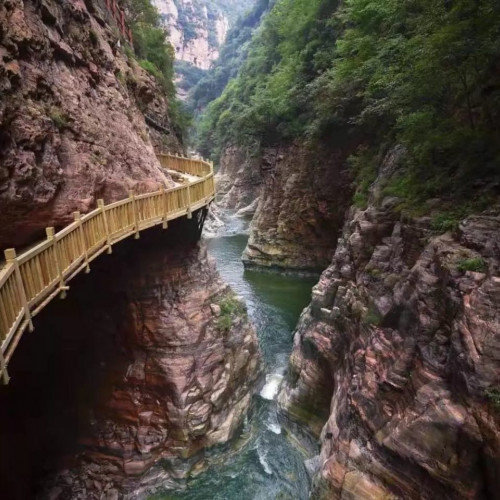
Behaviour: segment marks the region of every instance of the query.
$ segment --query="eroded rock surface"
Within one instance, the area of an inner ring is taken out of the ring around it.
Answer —
[[[500,412],[487,393],[500,387],[500,217],[496,211],[464,219],[455,233],[436,235],[430,232],[430,219],[402,220],[395,208],[399,200],[386,198],[364,210],[351,209],[332,262],[313,291],[313,302],[303,313],[296,332],[288,377],[279,397],[282,418],[291,425],[305,425],[320,437],[321,449],[311,496],[316,499],[348,498],[363,499],[462,499],[497,498],[500,487]],[[476,271],[464,270],[464,261],[481,263]]]
[[[251,226],[250,238],[244,256],[245,265],[303,271],[321,272],[331,260],[344,218],[344,212],[348,205],[351,193],[349,181],[345,166],[348,147],[337,150],[309,150],[301,146],[292,146],[266,151],[260,159],[259,169],[263,179],[258,207]]]
[[[221,304],[236,300],[229,288],[219,278],[204,245],[193,244],[189,247],[163,248],[153,249],[138,262],[123,262],[122,266],[131,265],[117,287],[113,284],[112,297],[126,296],[126,316],[118,318],[121,337],[125,339],[129,360],[116,376],[112,389],[95,414],[91,432],[85,439],[85,451],[79,467],[61,475],[59,486],[66,483],[68,475],[73,479],[71,498],[99,498],[100,491],[114,487],[122,494],[136,497],[151,486],[166,485],[170,480],[182,478],[203,459],[200,453],[206,448],[227,442],[239,428],[250,406],[254,384],[259,373],[259,357],[256,333],[243,312],[231,317],[230,327],[221,326]],[[102,489],[87,486],[86,477],[100,481]],[[162,466],[150,468],[162,458]]]
[[[219,50],[226,38],[229,28],[229,18],[211,2],[194,3],[190,0],[179,0],[175,2],[171,0],[154,0],[154,4],[161,15],[165,26],[168,30],[168,37],[175,51],[176,59],[187,62],[200,69],[208,70],[213,62],[219,57]]]
[[[113,255],[95,261],[90,276],[81,275],[72,286],[66,301],[57,301],[36,320],[37,335],[23,339],[11,365],[12,383],[0,393],[2,433],[0,441],[0,477],[9,498],[93,499],[124,498],[146,498],[152,489],[177,485],[191,470],[204,468],[204,449],[226,443],[237,433],[250,406],[260,370],[260,358],[255,330],[249,322],[244,307],[218,275],[204,245],[185,239],[191,229],[185,219],[172,222],[169,230],[154,229],[143,233],[140,241],[126,240],[114,248]],[[24,470],[30,470],[34,483],[20,481]]]
[[[228,147],[224,152],[220,160],[220,164],[219,169],[216,175],[217,197],[217,205],[221,208],[236,211],[242,211],[246,215],[252,215],[255,213],[261,192],[262,180],[261,159],[249,157],[244,151],[236,147]]]
[[[79,0],[70,2],[59,0],[7,0],[0,3],[0,142],[0,211],[2,218],[0,233],[0,247],[23,245],[43,236],[46,226],[62,226],[69,222],[73,211],[87,212],[95,207],[98,197],[108,202],[126,197],[129,189],[144,192],[156,189],[159,183],[169,183],[168,177],[160,169],[153,148],[180,151],[180,144],[175,134],[165,135],[154,131],[151,138],[142,112],[168,119],[168,104],[152,78],[124,54],[118,30],[108,11],[104,0]]]

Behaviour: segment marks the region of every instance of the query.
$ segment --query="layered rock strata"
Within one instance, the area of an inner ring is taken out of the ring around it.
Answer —
[[[249,241],[243,259],[247,266],[253,266],[301,271],[321,272],[331,260],[342,225],[351,194],[350,185],[345,163],[349,148],[333,149],[319,148],[313,151],[302,146],[295,145],[287,147],[266,150],[259,162],[259,171],[262,177],[262,184],[258,206],[252,222]],[[232,185],[237,186],[238,180]]]
[[[30,398],[22,384],[37,384],[37,375],[55,386],[41,389],[45,393],[44,406],[50,408],[56,400],[52,394],[68,384],[62,409],[71,414],[61,425],[67,431],[51,430],[54,436],[68,435],[67,442],[50,467],[59,471],[44,490],[42,497],[63,499],[144,498],[157,486],[169,487],[203,465],[203,451],[212,446],[225,443],[238,431],[251,404],[254,385],[260,372],[257,335],[248,321],[244,307],[218,276],[203,244],[186,240],[187,221],[178,221],[167,231],[151,230],[143,234],[139,242],[126,240],[116,248],[112,257],[96,262],[90,276],[80,278],[71,291],[66,303],[58,303],[49,317],[50,306],[36,325],[40,343],[48,334],[47,352],[29,356],[30,340],[23,341],[11,367],[13,383],[7,388],[12,396]],[[46,422],[35,419],[26,437],[18,440],[17,445],[25,454],[35,447],[30,436],[38,430],[40,443],[46,443],[32,455],[33,469],[42,467],[36,460],[41,454],[49,464],[57,441],[46,436]],[[25,424],[32,408],[29,401],[16,415],[3,416],[2,427],[15,437],[17,428]],[[28,375],[22,371],[23,362],[43,356],[43,362]],[[2,436],[1,454],[7,458],[10,440]],[[68,363],[72,363],[76,372],[68,371]],[[57,351],[63,357],[58,362]]]
[[[74,211],[86,212],[95,207],[96,199],[103,198],[108,202],[126,197],[129,189],[143,192],[156,189],[159,183],[169,183],[157,162],[143,111],[163,118],[168,117],[168,103],[152,78],[124,53],[120,33],[103,0],[81,0],[69,2],[58,0],[6,0],[0,4],[0,122],[0,211],[2,218],[0,233],[0,247],[23,245],[43,236],[45,227],[66,225]],[[180,152],[180,144],[174,133],[166,135],[155,130],[152,134],[155,145],[160,149],[170,148]]]
[[[314,289],[312,302],[302,315],[296,332],[288,377],[279,397],[281,417],[292,426],[305,425],[319,437],[321,446],[311,497],[316,499],[349,498],[461,499],[496,498],[500,487],[500,408],[497,403],[500,392],[500,219],[498,207],[485,214],[464,219],[456,231],[440,235],[431,232],[429,218],[403,220],[396,209],[400,200],[381,197],[379,186],[375,185],[372,201],[366,210],[351,209],[332,262]]]
[[[219,168],[216,175],[217,197],[217,206],[223,209],[228,209],[232,211],[241,211],[249,215],[253,215],[256,211],[261,191],[263,173],[261,169],[261,165],[262,161],[260,157],[251,157],[242,149],[235,147],[227,147],[221,157]]]
[[[158,10],[168,31],[168,37],[175,51],[176,60],[187,62],[200,69],[208,70],[213,62],[219,57],[219,49],[225,41],[229,26],[229,20],[224,13],[213,4],[208,5],[208,2],[194,3],[190,0],[154,0],[154,4]]]

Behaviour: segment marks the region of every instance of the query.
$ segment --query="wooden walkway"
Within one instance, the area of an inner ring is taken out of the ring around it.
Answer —
[[[74,212],[74,222],[56,234],[53,228],[46,228],[47,239],[17,257],[14,249],[5,250],[6,265],[0,272],[0,379],[6,385],[9,381],[7,366],[25,330],[34,331],[33,318],[57,295],[64,297],[68,289],[67,283],[81,271],[90,272],[89,263],[104,252],[112,253],[112,245],[132,235],[138,238],[140,231],[160,224],[166,229],[170,220],[185,216],[189,218],[194,211],[209,205],[215,195],[213,166],[210,162],[168,155],[157,155],[162,167],[200,178],[177,187],[168,189],[161,188],[155,192],[139,195],[130,194],[129,198],[107,205],[99,199],[97,209],[85,215]]]

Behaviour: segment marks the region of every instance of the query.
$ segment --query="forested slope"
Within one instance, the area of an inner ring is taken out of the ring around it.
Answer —
[[[206,105],[220,96],[230,80],[236,77],[247,56],[250,42],[264,15],[274,2],[267,0],[258,0],[254,6],[247,13],[242,15],[236,22],[235,26],[229,31],[225,42],[221,49],[219,58],[214,64],[212,68],[207,72],[192,90],[188,103],[190,108],[196,113],[204,109]]]
[[[498,176],[500,84],[498,63],[500,48],[500,4],[491,0],[442,2],[438,0],[416,0],[405,2],[390,0],[349,0],[343,3],[323,0],[280,0],[266,19],[263,28],[253,42],[240,76],[229,84],[221,97],[211,103],[200,125],[200,151],[218,156],[227,145],[250,146],[255,149],[297,140],[310,143],[344,141],[346,134],[356,135],[359,145],[349,161],[358,180],[356,201],[362,205],[366,200],[366,187],[374,180],[377,162],[391,144],[402,144],[407,151],[401,175],[392,180],[386,191],[405,197],[408,204],[417,205],[419,200],[431,197],[470,196],[482,178],[485,183]]]

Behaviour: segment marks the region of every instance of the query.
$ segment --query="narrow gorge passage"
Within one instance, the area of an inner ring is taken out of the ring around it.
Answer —
[[[0,255],[0,383],[0,479],[1,500],[499,500],[500,485],[500,0],[0,0]]]
[[[154,229],[142,232],[140,240],[124,240],[114,248],[113,254],[95,262],[89,275],[82,275],[73,280],[66,301],[56,300],[35,319],[36,331],[24,339],[11,364],[11,384],[0,388],[0,478],[3,498],[11,500],[35,498],[145,498],[158,487],[178,488],[192,467],[204,467],[203,448],[228,441],[242,424],[259,374],[259,353],[254,329],[243,314],[232,315],[234,325],[228,330],[221,330],[211,309],[233,298],[231,290],[220,278],[203,242],[199,242],[195,213],[192,220],[171,221],[168,230]]]
[[[127,460],[132,444],[154,434],[156,424],[135,428],[135,413],[143,414],[149,404],[156,415],[162,412],[150,397],[173,398],[178,373],[171,379],[145,388],[130,372],[143,356],[154,356],[153,352],[163,353],[165,362],[180,372],[179,357],[183,346],[173,347],[174,338],[157,343],[149,336],[146,317],[158,313],[151,309],[162,293],[155,288],[142,286],[150,279],[141,264],[131,265],[137,254],[151,260],[156,273],[167,272],[170,282],[167,295],[188,294],[190,307],[197,307],[193,299],[205,286],[219,286],[211,271],[199,275],[207,261],[197,251],[196,237],[186,237],[186,221],[175,221],[167,232],[155,229],[144,233],[139,241],[128,240],[117,246],[113,254],[96,262],[90,275],[83,275],[74,280],[66,301],[57,300],[36,319],[36,331],[24,338],[11,366],[12,382],[0,390],[0,479],[8,499],[49,498],[51,494],[66,495],[70,498],[98,498],[100,493],[112,497],[114,489],[105,485],[115,474],[99,456],[119,454]],[[304,464],[307,452],[296,447],[288,438],[277,419],[276,397],[292,347],[292,333],[302,309],[308,304],[315,279],[265,272],[245,271],[240,258],[248,239],[247,222],[240,218],[230,218],[226,232],[201,243],[201,248],[207,246],[221,277],[247,305],[249,317],[256,328],[264,360],[265,386],[253,396],[253,404],[241,430],[231,442],[208,451],[198,464],[203,473],[186,482],[173,483],[170,476],[161,477],[162,471],[173,466],[157,466],[154,487],[161,492],[152,498],[195,500],[245,498],[307,500],[310,483]],[[150,494],[141,490],[130,476],[127,491],[135,491],[130,498],[150,498]],[[169,319],[170,327],[183,331],[178,319]],[[169,298],[175,308],[184,307],[181,300]],[[133,329],[135,320],[144,325],[142,333]],[[142,293],[147,295],[148,306],[140,305]],[[113,273],[116,283],[106,282],[109,271]],[[152,381],[158,367],[145,375]],[[165,254],[163,261],[155,261],[159,254]],[[134,321],[130,307],[139,314]],[[189,350],[203,348],[192,344]],[[140,282],[129,282],[134,275]],[[167,423],[169,433],[174,422]],[[173,309],[167,316],[177,316]]]
[[[170,490],[153,498],[160,500],[206,500],[251,499],[266,500],[275,499],[304,500],[308,498],[309,481],[303,461],[307,458],[306,450],[299,450],[287,436],[277,419],[276,397],[279,384],[288,364],[288,358],[292,348],[293,332],[300,313],[310,300],[311,289],[317,279],[275,273],[244,270],[241,257],[248,239],[248,222],[243,219],[229,216],[227,226],[221,234],[207,240],[210,255],[215,258],[218,270],[224,280],[246,302],[250,319],[256,327],[265,366],[266,384],[260,393],[254,396],[255,406],[246,421],[241,435],[228,449],[211,451],[211,468],[189,482],[184,492],[174,494]]]

